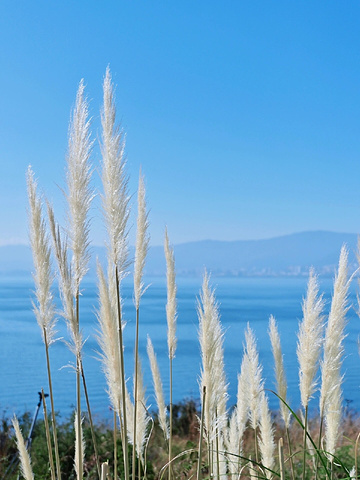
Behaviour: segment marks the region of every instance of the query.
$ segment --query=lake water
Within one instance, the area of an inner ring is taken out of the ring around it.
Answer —
[[[225,355],[226,373],[229,384],[229,406],[235,402],[237,379],[243,351],[244,330],[248,321],[255,332],[267,388],[274,389],[273,362],[267,331],[269,315],[273,314],[277,320],[281,337],[289,389],[290,404],[295,408],[299,407],[298,372],[296,349],[298,323],[302,316],[301,303],[306,290],[307,278],[214,278],[210,281],[216,289],[216,296],[220,306],[221,320],[225,330]],[[33,285],[31,277],[21,276],[1,276],[0,281],[0,408],[10,414],[33,410],[38,400],[38,391],[43,387],[47,392],[47,380],[44,349],[39,328],[34,317],[31,304]],[[187,398],[199,399],[198,379],[200,368],[199,346],[197,338],[198,322],[196,310],[196,301],[201,285],[201,278],[178,278],[178,346],[173,364],[174,372],[174,401],[178,402]],[[148,405],[155,406],[150,370],[146,353],[146,337],[150,335],[157,355],[166,397],[169,385],[165,308],[166,298],[166,278],[152,278],[145,281],[150,285],[142,300],[140,315],[140,341],[139,348],[147,389]],[[81,326],[87,339],[84,349],[84,366],[92,408],[98,418],[111,418],[104,377],[101,370],[96,335],[98,325],[96,317],[97,299],[96,280],[87,279],[83,284],[83,293],[80,306]],[[353,282],[350,299],[353,306],[349,311],[344,366],[344,404],[360,411],[360,361],[358,353],[358,341],[360,321],[356,313],[356,297],[357,283]],[[63,340],[59,340],[50,348],[55,400],[55,407],[63,418],[68,417],[75,403],[75,374],[72,367],[74,359]],[[124,331],[126,376],[131,377],[133,368],[135,312],[132,299],[132,285],[129,278],[123,287],[124,301],[124,316],[128,324]],[[324,293],[328,312],[333,284],[332,279],[320,279],[321,288]],[[57,326],[58,336],[66,340],[68,336],[64,321],[60,318]],[[278,406],[276,398],[269,392],[270,407],[277,410]],[[312,401],[313,410],[317,408],[317,398]]]

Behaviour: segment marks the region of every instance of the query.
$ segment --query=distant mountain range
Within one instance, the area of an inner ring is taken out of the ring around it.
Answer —
[[[342,244],[347,244],[349,251],[349,260],[352,265],[356,263],[357,234],[326,232],[328,231],[309,231],[262,240],[232,241],[225,241],[207,240],[174,245],[177,275],[198,276],[207,268],[215,276],[295,276],[306,275],[310,266],[314,266],[318,273],[324,275],[332,275],[337,264]],[[30,248],[26,246],[0,246],[0,273],[29,273],[32,269],[32,260]],[[150,248],[146,265],[146,275],[165,275],[165,263],[163,247],[155,246]],[[92,247],[91,273],[95,271],[96,258],[105,263],[106,252],[104,247]],[[135,251],[131,249],[131,256]]]

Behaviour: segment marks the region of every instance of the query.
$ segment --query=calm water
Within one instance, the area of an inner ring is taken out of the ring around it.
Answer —
[[[229,405],[235,402],[237,375],[240,367],[244,337],[244,330],[248,321],[256,334],[267,388],[273,388],[273,364],[267,332],[268,317],[271,313],[276,317],[280,331],[288,379],[290,402],[295,408],[299,406],[298,377],[296,351],[296,334],[301,316],[301,303],[306,287],[306,278],[213,278],[212,283],[216,288],[216,295],[220,306],[221,320],[225,330],[225,359],[230,398]],[[33,285],[30,277],[0,277],[0,408],[9,414],[33,409],[37,402],[39,388],[47,389],[44,349],[39,328],[32,312],[31,302]],[[178,283],[178,346],[174,366],[174,398],[175,402],[191,397],[197,399],[199,395],[198,380],[200,365],[199,348],[197,338],[198,321],[196,311],[196,301],[202,280],[179,278]],[[165,312],[166,294],[165,278],[147,279],[151,285],[143,297],[140,315],[140,351],[149,405],[155,406],[150,370],[146,353],[146,337],[150,335],[157,355],[165,391],[169,391]],[[96,317],[97,299],[96,281],[87,280],[83,285],[80,310],[82,328],[87,339],[84,349],[84,366],[92,408],[97,416],[103,418],[111,416],[101,367],[96,339],[97,321]],[[63,418],[69,415],[75,402],[75,376],[73,368],[73,357],[64,342],[68,337],[64,321],[60,319],[57,326],[59,340],[50,349],[55,395],[55,406]],[[353,307],[348,315],[346,346],[344,395],[345,404],[360,411],[360,360],[358,354],[358,340],[360,321]],[[129,378],[133,370],[133,350],[135,315],[132,298],[132,286],[129,282],[124,285],[124,317],[128,321],[124,332],[126,373]],[[333,280],[323,278],[320,283],[329,307]],[[351,290],[351,303],[356,306],[356,283]],[[278,409],[277,401],[270,392],[270,404],[273,409]]]

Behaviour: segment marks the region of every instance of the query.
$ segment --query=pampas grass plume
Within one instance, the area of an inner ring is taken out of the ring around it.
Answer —
[[[135,253],[134,276],[134,286],[135,306],[138,310],[140,303],[140,299],[144,291],[144,287],[142,279],[146,256],[148,251],[150,238],[149,239],[148,228],[149,224],[148,219],[148,214],[146,208],[144,179],[140,171],[139,179],[138,194],[138,212],[137,223],[136,246]]]
[[[275,374],[277,386],[277,392],[280,398],[286,402],[287,400],[287,385],[282,352],[281,348],[280,337],[275,319],[271,314],[269,321],[269,333],[275,364]],[[290,411],[284,404],[280,399],[280,412],[286,427],[289,427],[290,421]]]
[[[117,267],[120,278],[123,276],[128,265],[128,234],[127,225],[129,217],[129,211],[128,178],[125,171],[126,165],[124,152],[125,146],[125,137],[121,129],[115,126],[116,110],[114,96],[114,87],[112,81],[109,67],[107,67],[103,85],[103,105],[101,117],[102,129],[102,180],[104,191],[102,198],[103,207],[109,238],[109,256],[113,264]]]
[[[165,239],[164,246],[167,270],[167,300],[166,309],[168,332],[168,349],[170,358],[174,358],[175,354],[176,346],[177,342],[176,335],[176,316],[177,318],[176,309],[177,308],[176,301],[176,294],[177,290],[175,280],[175,266],[174,251],[169,242],[168,234],[166,228],[165,233]]]
[[[348,252],[344,245],[341,250],[338,269],[334,282],[334,289],[328,321],[326,329],[324,345],[324,357],[321,365],[322,381],[320,395],[320,411],[322,415],[327,412],[324,411],[329,408],[332,393],[337,385],[342,382],[341,367],[344,350],[343,342],[345,338],[345,334],[346,314],[349,310],[348,301],[348,291],[349,287],[348,274]]]
[[[74,279],[75,279],[73,296],[78,294],[79,287],[81,280],[87,271],[89,258],[89,222],[87,218],[93,196],[93,193],[90,187],[91,173],[91,167],[89,162],[92,146],[92,142],[90,136],[90,122],[88,118],[88,104],[87,100],[84,96],[84,83],[81,79],[77,93],[75,107],[71,119],[69,130],[69,140],[67,160],[67,175],[66,173],[68,191],[67,196],[69,208],[68,216],[69,224],[69,235],[71,242],[71,247],[73,254],[72,263]]]
[[[348,281],[348,252],[344,245],[341,250],[337,275],[335,276],[333,296],[325,335],[324,348],[324,355],[322,363],[322,382],[320,394],[320,413],[325,419],[326,431],[325,429],[326,447],[327,451],[332,454],[334,453],[337,440],[339,435],[341,418],[341,405],[342,397],[341,386],[343,379],[341,372],[342,359],[344,352],[344,347],[343,343],[345,336],[346,315],[349,309],[348,300],[348,290],[351,279]]]
[[[317,386],[316,373],[319,367],[319,361],[323,340],[323,329],[324,327],[322,314],[324,306],[323,296],[319,294],[319,290],[318,279],[312,267],[309,273],[309,277],[306,297],[303,301],[302,307],[303,313],[303,319],[299,326],[297,350],[297,354],[299,365],[299,382],[301,398],[301,402],[304,409],[308,406],[309,402],[315,391]]]
[[[260,452],[263,465],[268,469],[273,469],[275,464],[274,457],[275,452],[274,431],[272,423],[271,416],[268,405],[268,401],[264,391],[261,392],[260,407],[260,430],[261,438],[259,444]],[[272,479],[272,474],[269,470],[265,470],[265,475],[267,479]]]
[[[249,418],[251,427],[255,430],[259,424],[260,416],[260,407],[261,393],[263,389],[262,366],[260,365],[255,336],[248,323],[245,333],[245,351],[244,355],[246,364],[247,381],[249,405]]]
[[[226,422],[226,412],[227,390],[223,353],[223,332],[220,320],[218,305],[216,301],[214,292],[209,285],[209,277],[206,271],[204,276],[202,289],[198,303],[199,332],[199,336],[202,364],[200,382],[201,393],[205,385],[207,394],[205,409],[205,426],[210,438],[214,436],[217,430],[221,432]]]
[[[74,280],[71,269],[68,263],[68,246],[66,241],[62,240],[59,227],[56,223],[53,208],[48,203],[48,214],[50,230],[53,242],[55,256],[57,261],[60,276],[59,283],[60,293],[64,311],[63,310],[63,315],[67,322],[72,339],[73,345],[70,346],[75,356],[79,355],[81,351],[83,342],[82,335],[77,322],[74,307],[74,299],[73,295],[74,291]]]
[[[29,204],[29,227],[30,241],[33,257],[33,261],[35,270],[33,277],[36,289],[35,292],[37,300],[37,305],[33,303],[35,315],[41,331],[44,343],[50,344],[54,341],[55,331],[55,310],[53,296],[51,289],[53,277],[51,270],[51,262],[50,258],[51,252],[48,236],[45,223],[42,212],[43,207],[41,198],[37,195],[37,183],[30,165],[27,172],[27,185]]]
[[[159,369],[158,364],[152,343],[150,338],[148,335],[147,342],[147,351],[150,363],[156,400],[158,408],[159,416],[159,423],[162,430],[166,439],[170,438],[169,437],[169,426],[167,421],[166,412],[166,408],[163,395],[163,388]]]
[[[98,319],[100,327],[98,342],[102,350],[101,360],[102,358],[103,368],[108,387],[108,393],[113,408],[120,417],[121,393],[121,365],[117,317],[117,313],[112,304],[108,285],[106,281],[104,271],[98,263],[99,295],[100,308],[98,314]]]
[[[12,423],[15,431],[17,448],[18,450],[20,461],[21,472],[23,476],[26,480],[34,480],[34,476],[32,470],[30,457],[27,451],[25,444],[19,425],[17,418],[14,416]]]

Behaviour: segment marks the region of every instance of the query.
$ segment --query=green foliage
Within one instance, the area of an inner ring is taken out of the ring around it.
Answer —
[[[77,479],[74,469],[75,439],[75,432],[73,418],[62,423],[58,422],[58,437],[62,476],[69,480]],[[31,447],[31,456],[33,471],[36,479],[43,480],[51,477],[45,430],[45,422],[39,418],[35,425]],[[4,414],[1,422],[0,437],[0,478],[4,478],[7,469],[12,459],[17,453],[16,446],[10,419]],[[113,469],[114,448],[113,441],[113,430],[106,424],[95,424],[95,435],[101,463],[108,460],[111,472]],[[86,446],[85,451],[84,476],[88,478],[97,478],[96,464],[94,451],[89,423],[85,420],[83,426],[83,433]],[[18,419],[25,438],[29,432],[32,418],[30,413],[26,413]],[[118,476],[122,479],[124,470],[121,440],[117,439],[117,453]],[[146,467],[146,475],[148,480],[154,480],[155,476],[152,464],[148,461]],[[18,469],[14,469],[11,475],[6,476],[7,480],[17,479]],[[129,446],[129,458],[132,450]],[[142,468],[141,474],[145,473]],[[49,416],[49,425],[51,421]]]

